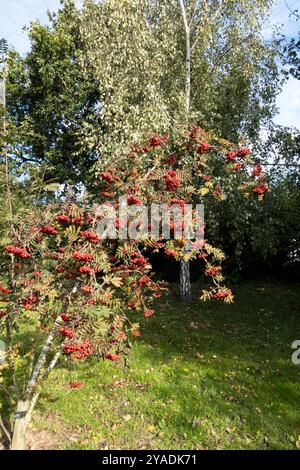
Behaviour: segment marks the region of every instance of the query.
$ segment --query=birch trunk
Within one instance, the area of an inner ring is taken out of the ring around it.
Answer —
[[[191,82],[191,48],[190,29],[187,18],[187,15],[183,0],[179,0],[185,32],[186,42],[185,72],[185,100],[186,114],[188,118],[190,111]],[[190,267],[189,261],[180,260],[180,292],[182,300],[189,300],[191,297]]]
[[[183,0],[179,0],[183,21],[185,31],[186,43],[185,69],[185,99],[186,113],[188,117],[190,111],[190,107],[191,85],[191,48],[190,27],[188,23],[187,15]]]
[[[12,438],[10,448],[12,450],[23,450],[25,446],[25,437],[26,429],[31,420],[32,414],[40,394],[39,392],[32,394],[44,368],[46,360],[47,354],[53,341],[57,322],[56,320],[55,324],[46,341],[42,349],[38,359],[35,365],[30,379],[28,383],[25,395],[30,398],[23,400],[19,400],[15,417]],[[51,371],[55,366],[62,352],[58,351],[42,375],[42,380],[46,379]]]
[[[10,449],[13,450],[24,450],[25,441],[26,421],[26,417],[28,410],[29,402],[20,400],[17,405],[17,408],[15,416],[13,434]]]

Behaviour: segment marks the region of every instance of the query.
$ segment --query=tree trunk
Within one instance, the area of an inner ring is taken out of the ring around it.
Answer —
[[[39,397],[40,392],[37,392],[31,396],[31,399],[23,400],[19,400],[15,417],[13,432],[10,448],[12,450],[23,450],[25,445],[25,435],[26,429],[31,420],[34,409]],[[31,394],[36,384],[46,359],[46,355],[53,340],[53,329],[47,339],[37,362],[30,380],[27,387],[27,393]],[[52,360],[46,369],[42,377],[43,381],[47,379],[50,373],[55,366],[62,352],[58,351],[54,356]]]
[[[187,18],[187,14],[185,6],[183,0],[179,0],[185,33],[186,38],[185,65],[185,100],[186,114],[188,118],[190,111],[191,82],[191,48],[190,27]],[[181,298],[186,301],[190,301],[191,297],[190,267],[189,261],[180,260],[180,288]]]
[[[190,268],[189,261],[180,260],[180,294],[182,299],[188,302],[191,298],[191,291],[190,272]]]
[[[186,40],[185,63],[185,99],[186,113],[188,117],[190,111],[190,107],[191,85],[191,48],[190,27],[188,23],[187,15],[183,0],[179,0],[182,16],[185,32]]]
[[[10,448],[12,450],[24,450],[25,444],[25,433],[27,421],[26,417],[28,410],[29,402],[20,400],[17,405],[17,409],[15,417],[13,433],[12,440]]]

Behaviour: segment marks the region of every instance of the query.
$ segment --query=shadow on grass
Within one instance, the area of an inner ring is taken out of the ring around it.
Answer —
[[[263,286],[258,282],[239,287],[235,304],[230,306],[198,303],[183,305],[171,294],[155,318],[143,327],[143,361],[147,360],[155,368],[167,372],[159,375],[151,384],[152,394],[166,401],[176,398],[175,412],[168,417],[168,428],[187,436],[197,444],[197,438],[208,445],[231,447],[283,448],[292,443],[299,433],[300,415],[298,404],[300,397],[300,369],[291,362],[291,344],[299,333],[299,322],[296,313],[300,297],[300,289],[281,284]],[[159,408],[153,412],[159,414]]]
[[[66,382],[74,372],[71,364],[61,362],[51,377],[38,405],[39,414],[44,415],[54,410],[64,421],[81,429],[87,427],[91,435],[103,433],[112,448],[186,449],[209,448],[294,448],[298,439],[300,423],[299,405],[300,391],[300,368],[291,363],[291,344],[299,335],[298,307],[300,298],[300,289],[283,284],[263,284],[258,281],[237,286],[235,303],[231,305],[195,302],[187,305],[181,304],[176,294],[176,288],[158,303],[156,315],[142,321],[142,339],[134,344],[128,373],[124,374],[108,362],[97,364],[86,362],[79,365],[76,379],[86,381],[86,388],[75,392],[70,401],[70,391]],[[97,444],[91,443],[89,437],[85,448],[93,448]]]

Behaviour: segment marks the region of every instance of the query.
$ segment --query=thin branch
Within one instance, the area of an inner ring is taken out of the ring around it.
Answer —
[[[26,394],[29,398],[35,386],[46,361],[47,354],[53,342],[56,330],[59,324],[59,319],[60,321],[61,316],[58,316],[47,338],[41,351],[38,359],[35,365],[30,379],[27,386],[26,390]]]
[[[61,318],[61,313],[56,319],[50,332],[43,346],[39,356],[35,365],[30,379],[28,382],[26,390],[26,394],[29,399],[35,387],[46,362],[47,355],[51,346],[52,345],[57,328],[59,326]],[[77,284],[76,282],[71,291],[67,297],[69,305],[71,301],[71,296],[77,292]],[[53,360],[50,364],[44,375],[50,372],[52,363],[56,359],[52,367],[53,368],[57,361],[59,356],[55,355]],[[63,310],[66,311],[66,309]]]
[[[287,163],[289,164],[281,163],[263,163],[264,166],[277,166],[294,167],[300,167],[300,164],[294,163]]]
[[[37,204],[40,198],[40,196],[42,189],[42,185],[44,182],[45,175],[46,171],[46,168],[45,168],[42,175],[41,183],[39,187],[35,201],[35,204]]]
[[[0,430],[1,428],[4,435],[7,439],[10,444],[11,442],[11,437],[10,433],[4,424],[3,420],[2,419],[1,414],[0,417]]]
[[[288,4],[286,0],[284,0],[285,4],[287,8],[293,16],[294,16],[298,19],[300,19],[300,15],[295,12],[299,10],[292,10],[290,6]]]
[[[37,392],[32,398],[29,404],[28,410],[26,416],[26,427],[27,427],[31,420],[32,414],[34,410],[36,404],[40,395],[40,392]],[[42,377],[43,380],[46,380],[50,373],[52,371],[61,355],[61,350],[59,350],[54,356],[52,360],[47,368],[44,373]]]

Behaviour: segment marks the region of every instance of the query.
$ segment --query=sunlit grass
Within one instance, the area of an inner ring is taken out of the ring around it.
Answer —
[[[33,427],[59,436],[59,447],[67,449],[245,449],[272,449],[295,448],[300,447],[300,367],[291,364],[292,341],[300,338],[299,309],[300,289],[282,284],[267,284],[252,282],[236,288],[235,304],[229,305],[195,302],[188,305],[181,304],[174,291],[160,302],[156,316],[142,322],[142,337],[133,346],[129,370],[123,371],[109,361],[94,364],[87,362],[74,366],[62,363],[51,376],[36,411]],[[85,382],[85,388],[70,390],[69,380]]]

